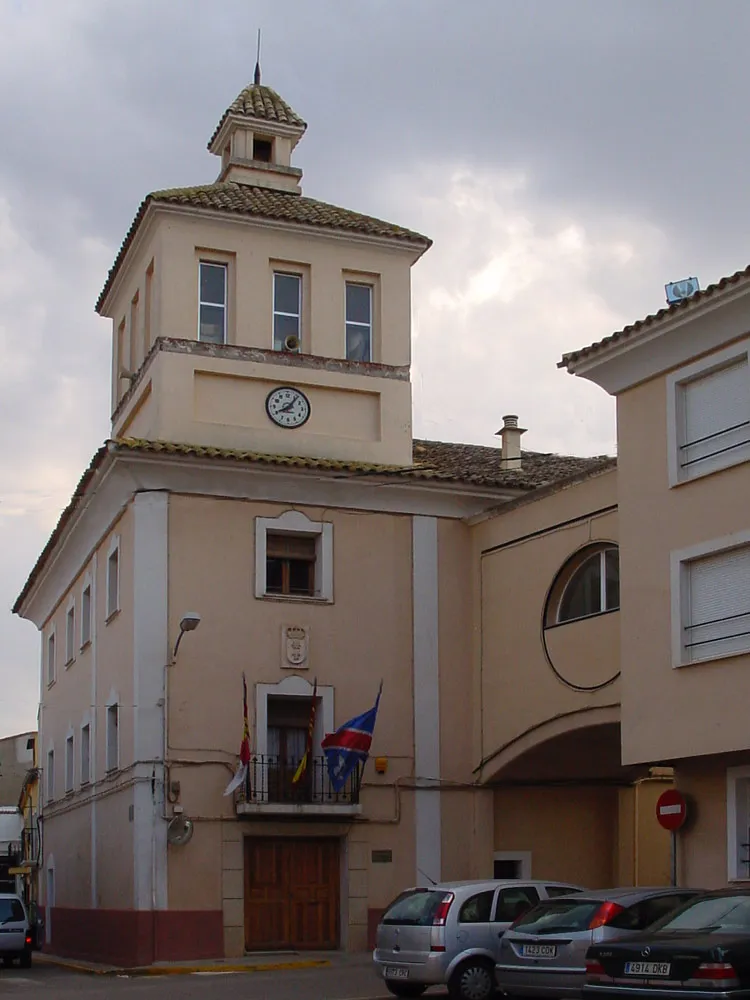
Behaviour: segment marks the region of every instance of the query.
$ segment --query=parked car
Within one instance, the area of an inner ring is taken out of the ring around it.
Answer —
[[[630,887],[582,893],[541,902],[516,921],[502,939],[496,973],[498,985],[506,994],[524,996],[580,997],[585,978],[587,949],[595,942],[636,934],[698,895],[700,890],[664,888],[635,888]]]
[[[623,997],[637,997],[641,1000],[668,998],[675,1000],[744,1000],[750,996],[750,890],[725,889],[699,896],[643,933],[625,940],[599,943],[588,949],[583,994],[587,1000],[614,1000]]]
[[[397,897],[386,910],[378,926],[376,946],[373,956],[376,971],[384,979],[387,989],[396,997],[419,997],[429,986],[447,984],[451,997],[457,1000],[487,1000],[495,991],[494,972],[501,938],[514,919],[541,900],[582,890],[578,886],[550,881],[489,880],[481,881],[442,883],[428,887],[410,888]]]
[[[0,957],[5,965],[11,965],[15,959],[19,959],[21,967],[26,968],[32,967],[32,935],[27,912],[23,902],[18,896],[10,894],[0,894]]]

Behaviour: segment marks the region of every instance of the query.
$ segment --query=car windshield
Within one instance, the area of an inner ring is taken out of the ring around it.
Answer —
[[[6,924],[12,922],[23,922],[25,918],[24,911],[20,900],[10,898],[2,898],[0,901],[0,924]]]
[[[697,931],[705,933],[724,933],[741,932],[750,933],[750,896],[727,896],[700,899],[690,904],[675,916],[657,924],[659,932],[674,932]]]
[[[446,894],[445,890],[435,891],[424,889],[414,889],[402,894],[388,907],[380,923],[387,925],[431,926],[438,907]]]
[[[594,915],[601,906],[603,902],[583,899],[560,898],[541,903],[532,909],[514,923],[513,928],[525,934],[543,935],[587,930]]]

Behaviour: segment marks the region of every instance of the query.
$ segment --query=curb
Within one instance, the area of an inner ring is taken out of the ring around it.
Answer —
[[[326,959],[316,959],[282,962],[230,964],[214,965],[183,965],[128,967],[97,966],[48,955],[38,958],[39,964],[49,964],[80,973],[107,977],[144,977],[199,974],[250,973],[284,971],[329,967],[333,963]]]

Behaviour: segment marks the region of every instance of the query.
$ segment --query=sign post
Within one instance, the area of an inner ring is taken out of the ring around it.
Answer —
[[[687,804],[683,795],[676,789],[670,788],[659,797],[656,806],[656,817],[659,824],[671,833],[671,885],[677,886],[677,832],[685,823],[687,816]]]

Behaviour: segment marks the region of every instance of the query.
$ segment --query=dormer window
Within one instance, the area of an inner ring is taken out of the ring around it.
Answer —
[[[271,163],[273,159],[273,140],[269,138],[254,136],[253,141],[253,160]]]

